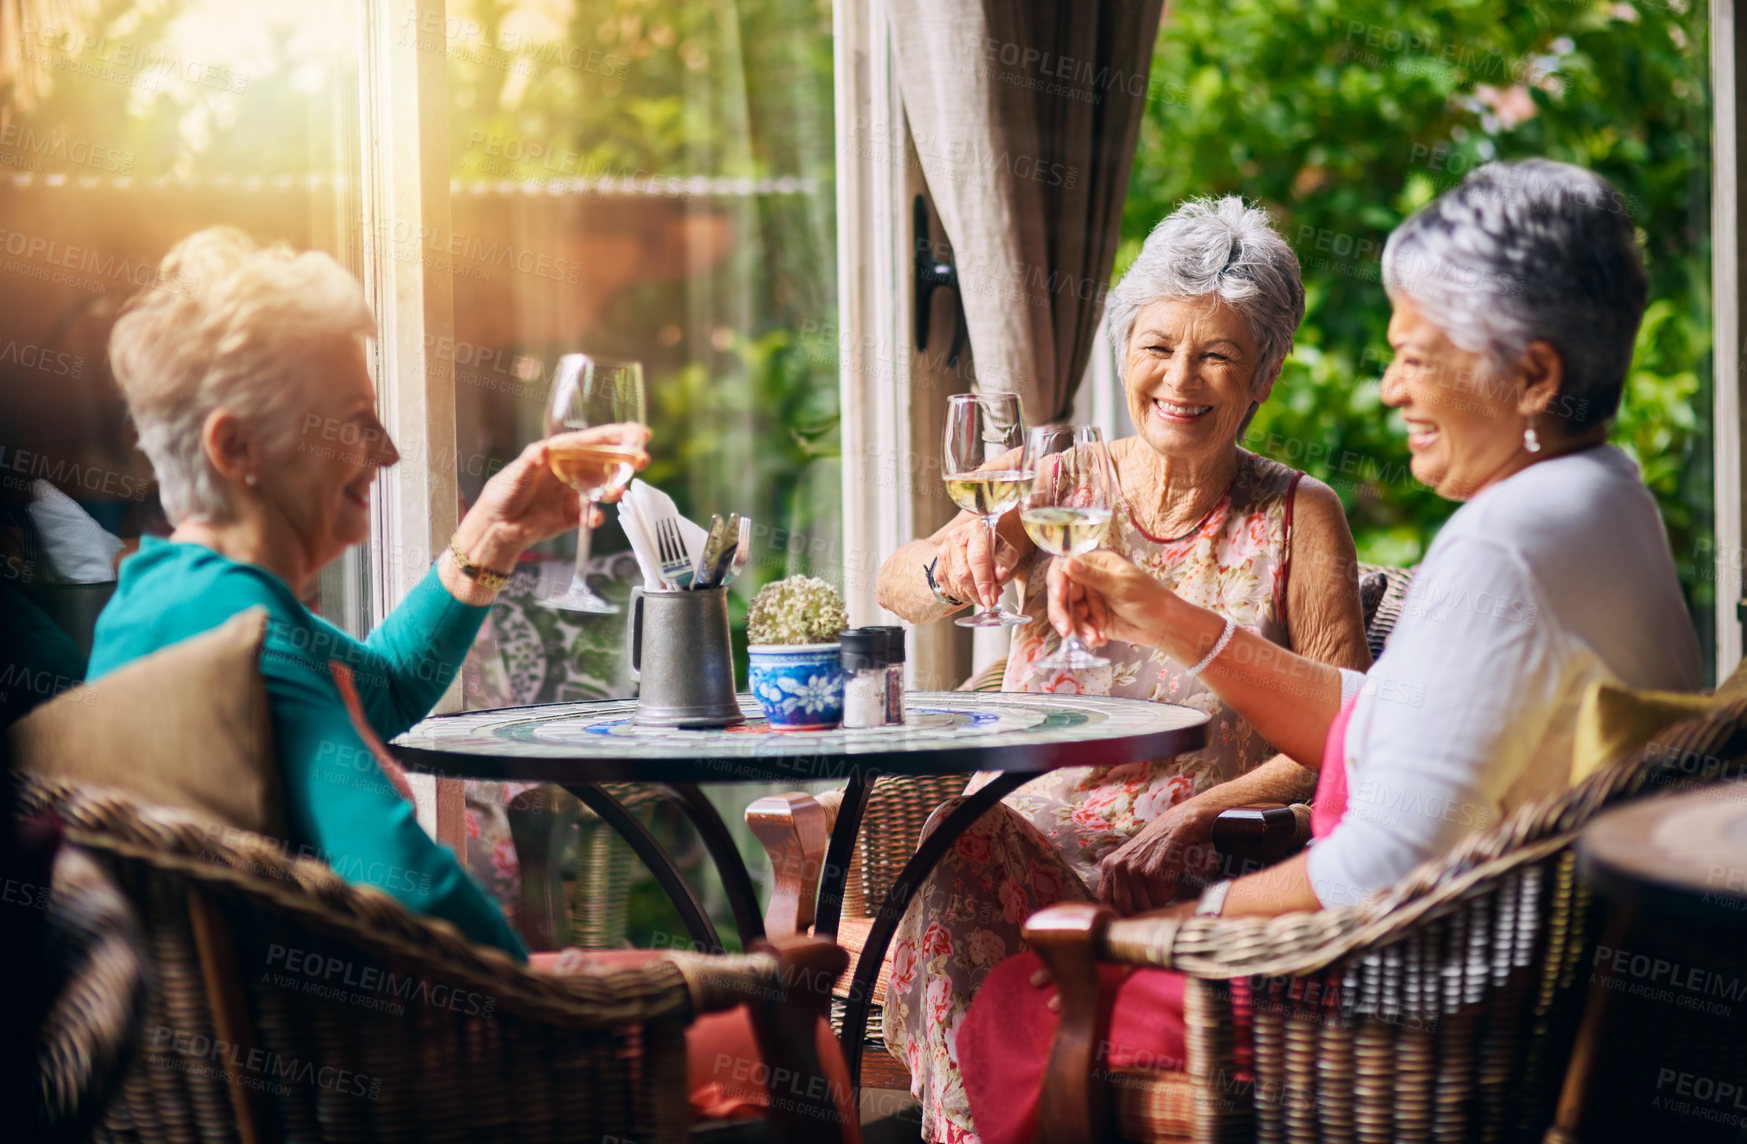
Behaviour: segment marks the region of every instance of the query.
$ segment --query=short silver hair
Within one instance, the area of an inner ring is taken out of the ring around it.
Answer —
[[[1648,294],[1648,284],[1630,215],[1622,196],[1605,178],[1579,167],[1543,159],[1486,165],[1404,221],[1388,238],[1382,261],[1383,281],[1392,298],[1406,294],[1457,347],[1485,356],[1501,371],[1514,367],[1529,344],[1544,339],[1558,351],[1564,368],[1559,402],[1548,410],[1575,431],[1604,421],[1616,413]]]
[[[301,436],[307,350],[331,340],[372,336],[376,327],[358,282],[325,252],[296,253],[283,245],[261,248],[239,230],[222,227],[201,231],[183,240],[164,257],[156,283],[175,283],[177,288],[149,287],[131,300],[110,336],[111,366],[132,414],[141,447],[153,465],[164,510],[172,524],[191,518],[225,519],[230,509],[219,477],[205,453],[202,429],[210,412],[225,407],[259,434],[270,455],[294,451]]]
[[[1260,360],[1252,383],[1259,387],[1274,378],[1292,348],[1295,333],[1305,314],[1305,295],[1298,258],[1262,208],[1249,206],[1238,196],[1196,199],[1184,204],[1154,227],[1136,260],[1109,294],[1109,331],[1119,354],[1124,354],[1137,315],[1145,306],[1165,298],[1190,299],[1216,294],[1243,316],[1258,346]]]

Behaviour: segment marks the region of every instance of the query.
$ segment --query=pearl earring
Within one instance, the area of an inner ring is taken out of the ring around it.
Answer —
[[[246,485],[252,487],[257,484],[257,476],[253,472],[245,476],[244,480]]]
[[[1523,445],[1526,451],[1532,454],[1540,452],[1542,448],[1538,435],[1531,421],[1526,424],[1523,435]]]

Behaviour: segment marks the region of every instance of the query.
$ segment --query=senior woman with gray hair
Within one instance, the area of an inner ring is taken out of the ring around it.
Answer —
[[[414,911],[446,919],[475,941],[527,958],[523,943],[453,855],[426,835],[383,766],[393,767],[380,745],[428,714],[457,672],[496,594],[526,547],[579,524],[579,496],[550,472],[546,440],[531,445],[489,480],[432,570],[364,641],[354,640],[301,605],[321,568],[369,534],[369,492],[380,470],[400,459],[376,414],[362,343],[375,329],[359,284],[326,254],[257,248],[239,231],[214,228],[179,243],[162,264],[165,279],[199,284],[192,295],[150,290],[133,302],[112,333],[111,357],[175,528],[168,541],[149,538],[121,568],[117,591],[98,621],[91,678],[258,607],[269,617],[260,663],[291,843],[320,855],[346,880],[376,886]],[[768,1103],[766,1087],[741,1083],[748,1064],[764,1069],[745,1007],[701,1016],[687,1028],[688,1105],[696,1118],[757,1116]],[[847,1076],[826,1021],[818,1020],[814,1037],[847,1139],[858,1139]],[[532,968],[564,974],[603,960],[622,964],[659,956],[649,951],[565,951],[535,953]],[[647,428],[629,423],[577,431],[581,441],[636,446],[636,468],[646,465]]]
[[[302,606],[321,568],[369,535],[370,494],[379,471],[400,458],[379,420],[363,347],[375,327],[358,283],[327,255],[258,248],[236,230],[212,229],[183,240],[163,261],[165,278],[199,285],[189,293],[148,290],[132,301],[112,332],[110,355],[174,531],[167,540],[149,537],[121,567],[117,591],[98,621],[89,675],[93,679],[253,608],[265,608],[269,625],[260,659],[290,843],[323,855],[343,878],[380,887],[416,911],[447,919],[473,939],[525,957],[523,944],[479,886],[419,827],[412,809],[376,764],[374,736],[391,738],[429,712],[455,675],[505,575],[528,545],[577,525],[579,498],[548,471],[544,442],[532,445],[490,480],[432,570],[365,641],[354,640]],[[641,425],[587,430],[588,436],[642,445],[649,435]]]
[[[923,1135],[934,1142],[967,1139],[972,1129],[953,1041],[969,1000],[996,962],[1021,948],[1020,928],[1032,912],[1060,901],[1100,898],[1127,912],[1169,902],[1190,855],[1208,855],[1212,823],[1222,809],[1259,801],[1292,801],[1309,793],[1310,773],[1284,757],[1195,677],[1196,657],[1115,642],[1106,649],[1114,667],[1062,672],[1033,666],[1061,642],[1046,616],[1047,555],[1034,548],[1011,511],[999,524],[999,551],[990,553],[981,520],[966,514],[937,533],[903,547],[884,565],[878,585],[882,604],[912,622],[932,621],[973,600],[992,602],[1008,577],[1018,578],[1030,623],[1015,633],[1006,669],[1004,689],[1105,694],[1191,705],[1210,712],[1209,747],[1191,754],[1121,767],[1067,768],[1029,782],[971,827],[923,885],[896,934],[884,1012],[886,1044],[903,1053],[924,1108]],[[1106,542],[1146,576],[1270,642],[1335,667],[1362,668],[1369,663],[1354,575],[1354,549],[1341,504],[1329,487],[1239,447],[1243,430],[1276,381],[1305,310],[1298,261],[1262,211],[1229,197],[1191,202],[1158,224],[1109,298],[1109,317],[1136,435],[1111,444],[1124,499]]]
[[[1050,616],[1060,627],[1209,661],[1202,678],[1273,743],[1319,774],[1311,849],[1268,871],[1209,888],[1200,899],[1161,912],[1272,915],[1356,903],[1569,781],[1578,711],[1586,693],[1600,682],[1636,688],[1693,690],[1700,680],[1699,652],[1658,511],[1633,462],[1604,439],[1619,403],[1648,289],[1632,226],[1617,192],[1601,177],[1565,164],[1534,160],[1487,166],[1407,220],[1389,238],[1382,268],[1393,311],[1387,334],[1396,355],[1382,382],[1382,400],[1405,419],[1413,475],[1462,507],[1444,524],[1418,571],[1387,649],[1366,676],[1263,647],[1257,639],[1110,552],[1059,562],[1051,571]],[[1029,953],[996,968],[958,1037],[974,1116],[984,1144],[1027,1140],[1053,1020],[1037,958]],[[1173,972],[1137,970],[1117,986],[1105,1065],[1117,1069],[1144,1059],[1154,1069],[1183,1059],[1182,978]]]

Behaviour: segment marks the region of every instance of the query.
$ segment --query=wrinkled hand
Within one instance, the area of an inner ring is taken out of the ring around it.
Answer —
[[[1019,558],[1019,552],[1004,539],[998,537],[996,550],[991,555],[987,525],[979,517],[959,522],[947,532],[940,543],[935,571],[936,584],[943,592],[957,600],[993,607],[998,603],[1002,589],[1012,575]]]
[[[1173,593],[1123,556],[1109,551],[1095,551],[1081,556],[1052,560],[1048,576],[1049,615],[1052,623],[1063,637],[1076,632],[1090,647],[1097,648],[1112,640],[1144,646],[1156,646],[1160,639],[1159,626]]]
[[[1186,872],[1206,877],[1217,868],[1217,856],[1212,843],[1213,826],[1218,814],[1217,810],[1203,810],[1190,802],[1177,805],[1147,824],[1130,840],[1101,860],[1098,898],[1122,916],[1130,916],[1166,907],[1175,896],[1181,876]]]
[[[465,542],[480,534],[488,534],[500,560],[506,555],[511,561],[530,545],[577,527],[581,513],[579,495],[553,474],[547,460],[548,440],[530,444],[519,456],[488,481],[460,529]],[[650,460],[642,449],[650,439],[650,431],[643,425],[626,423],[601,426],[563,435],[552,440],[575,440],[592,444],[617,443],[638,446],[639,452],[633,466],[640,472]],[[598,510],[589,526],[600,523]],[[603,499],[617,500],[620,490]],[[599,476],[603,481],[607,474],[604,468]]]

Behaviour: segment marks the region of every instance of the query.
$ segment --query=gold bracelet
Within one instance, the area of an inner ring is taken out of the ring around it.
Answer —
[[[450,551],[454,558],[458,571],[475,581],[488,590],[495,592],[501,590],[511,577],[514,572],[503,572],[476,565],[470,560],[461,548],[458,533],[452,540]]]

